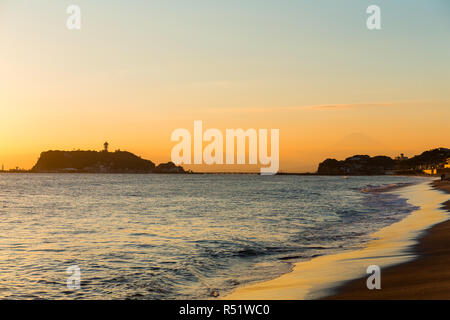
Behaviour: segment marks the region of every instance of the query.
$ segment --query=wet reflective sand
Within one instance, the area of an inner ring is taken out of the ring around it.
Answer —
[[[332,294],[334,290],[345,282],[350,280],[368,276],[365,269],[371,265],[377,265],[381,267],[383,277],[383,271],[386,267],[412,260],[416,257],[412,252],[411,247],[417,243],[417,239],[427,228],[448,218],[448,213],[440,209],[442,202],[447,201],[449,196],[431,188],[428,181],[419,184],[391,191],[409,199],[410,203],[421,208],[401,221],[384,228],[372,235],[373,239],[363,249],[315,258],[309,261],[296,264],[292,272],[273,280],[239,288],[227,297],[227,299],[309,299],[325,297]],[[365,285],[365,278],[360,280],[363,288]]]

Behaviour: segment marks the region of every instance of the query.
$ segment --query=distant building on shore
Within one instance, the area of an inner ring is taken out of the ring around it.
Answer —
[[[425,168],[423,171],[427,174],[433,175],[437,174],[450,173],[450,158],[448,158],[444,160],[433,164],[428,164],[424,166]]]
[[[403,155],[405,154],[401,153],[399,157],[398,155],[395,159],[395,160],[402,161],[406,160],[409,158]]]
[[[444,163],[444,168],[447,168],[445,169],[450,168],[450,158],[447,158],[445,165]]]

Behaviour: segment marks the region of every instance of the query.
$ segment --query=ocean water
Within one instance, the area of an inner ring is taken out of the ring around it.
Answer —
[[[222,296],[242,284],[274,278],[290,270],[293,262],[310,259],[316,256],[361,247],[373,232],[400,220],[417,208],[395,195],[371,191],[387,185],[415,182],[418,178],[385,176],[344,178],[340,177],[228,175],[40,174],[0,174],[0,298],[19,299],[190,299],[211,298],[218,294]],[[81,274],[80,290],[69,290],[65,282],[70,275],[66,271],[69,266],[78,266]]]

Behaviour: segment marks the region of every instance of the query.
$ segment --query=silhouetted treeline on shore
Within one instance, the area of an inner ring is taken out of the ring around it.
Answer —
[[[355,155],[344,160],[339,161],[335,159],[327,159],[319,164],[317,174],[324,175],[374,175],[397,174],[424,174],[422,173],[439,174],[450,171],[448,167],[450,156],[450,149],[446,148],[437,148],[422,153],[411,158],[401,157],[395,159],[385,156],[379,156],[371,157],[367,155]]]

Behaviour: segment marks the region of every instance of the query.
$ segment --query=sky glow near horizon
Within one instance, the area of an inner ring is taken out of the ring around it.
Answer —
[[[31,168],[42,150],[101,149],[104,141],[110,142],[110,149],[128,150],[157,163],[169,161],[171,149],[175,143],[170,141],[171,132],[179,127],[193,131],[193,120],[202,120],[205,128],[280,129],[280,171],[314,171],[319,161],[327,157],[343,158],[358,153],[397,155],[402,152],[410,156],[435,147],[450,147],[450,2],[444,0],[424,1],[348,0],[342,1],[101,1],[0,0],[0,164],[4,163],[6,168],[17,167]],[[382,30],[371,31],[366,28],[366,9],[371,3],[381,7]],[[70,31],[66,28],[67,6],[74,3],[81,7],[81,31]],[[195,170],[241,170],[238,166],[227,167],[191,166]]]

